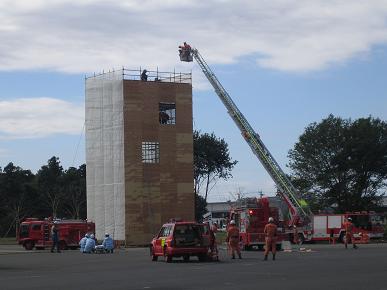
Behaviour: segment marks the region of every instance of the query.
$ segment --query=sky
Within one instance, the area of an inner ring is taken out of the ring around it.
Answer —
[[[63,167],[78,166],[85,162],[84,117],[84,77],[95,72],[124,67],[135,69],[141,67],[155,70],[193,72],[193,101],[194,129],[204,132],[213,132],[228,143],[231,157],[238,162],[232,173],[233,178],[225,182],[219,181],[210,193],[209,200],[214,201],[233,199],[239,191],[245,196],[256,195],[259,191],[272,196],[275,191],[274,183],[251,151],[196,63],[182,63],[178,60],[177,46],[185,40],[199,50],[218,78],[285,172],[289,172],[287,155],[310,122],[319,122],[330,114],[340,117],[354,119],[371,116],[387,121],[387,1],[303,0],[240,1],[216,0],[199,1],[95,0],[1,0],[0,8],[0,168],[10,163],[35,172],[53,156],[58,156]]]

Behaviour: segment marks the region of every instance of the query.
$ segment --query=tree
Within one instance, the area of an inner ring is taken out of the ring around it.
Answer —
[[[206,206],[207,208],[207,203],[205,199],[201,196],[195,193],[195,220],[199,222],[203,220],[203,215],[208,212],[207,211]]]
[[[84,164],[77,168],[71,167],[63,173],[63,205],[62,212],[70,217],[74,219],[86,218],[86,165]]]
[[[54,156],[48,160],[48,164],[41,167],[37,174],[37,178],[39,190],[45,204],[50,207],[51,213],[53,217],[57,217],[59,208],[64,196],[63,187],[63,169],[59,162],[59,158]]]
[[[375,208],[382,194],[386,191],[387,182],[387,123],[371,117],[359,119],[355,121],[347,120],[330,115],[318,124],[314,122],[308,126],[288,155],[290,159],[289,165],[293,172],[293,179],[300,190],[306,192],[305,196],[315,207],[322,208],[334,205],[341,211],[368,210]]]
[[[194,136],[194,189],[196,194],[199,194],[204,185],[204,200],[207,201],[208,194],[219,179],[223,179],[226,180],[232,177],[231,171],[238,161],[232,161],[229,155],[228,144],[222,139],[218,138],[212,133],[210,134],[206,133],[202,134],[198,131],[194,131]]]
[[[7,236],[12,229],[15,229],[16,234],[18,231],[18,226],[21,220],[31,214],[33,210],[32,203],[33,205],[36,198],[36,189],[34,185],[34,176],[30,170],[24,170],[21,168],[16,166],[12,163],[9,163],[0,174],[0,194],[2,202],[1,207],[3,213],[1,217],[2,225],[6,224],[8,228],[2,228],[4,237]]]

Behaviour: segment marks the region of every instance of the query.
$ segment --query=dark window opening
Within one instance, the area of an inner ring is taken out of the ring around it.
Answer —
[[[142,142],[142,162],[145,163],[159,163],[160,161],[160,154],[159,143],[157,142]]]
[[[160,124],[172,125],[176,124],[176,104],[174,103],[159,103],[159,120]]]
[[[41,225],[39,224],[33,224],[32,226],[32,230],[35,231],[40,231],[41,229]]]
[[[27,238],[29,235],[29,225],[27,224],[23,224],[25,225],[21,225],[20,230],[20,238]]]

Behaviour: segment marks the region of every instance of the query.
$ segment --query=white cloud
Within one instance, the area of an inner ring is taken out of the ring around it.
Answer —
[[[210,63],[229,63],[248,55],[255,57],[258,65],[278,70],[293,71],[308,71],[322,69],[332,64],[344,62],[352,58],[370,51],[374,46],[387,44],[387,4],[386,0],[362,1],[311,1],[307,0],[237,1],[217,0],[199,1],[103,0],[86,0],[82,1],[58,0],[39,0],[35,1],[23,0],[3,0],[0,4],[0,70],[25,69],[37,69],[41,68],[69,72],[90,72],[122,66],[134,67],[138,66],[170,68],[171,66],[184,67],[177,61],[177,45],[185,40],[194,44]]]
[[[0,101],[0,139],[39,138],[54,134],[79,134],[84,120],[84,104],[73,104],[62,100],[50,98],[21,98],[16,100]]]

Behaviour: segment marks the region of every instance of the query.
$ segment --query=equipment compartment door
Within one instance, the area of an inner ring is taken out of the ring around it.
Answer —
[[[342,224],[342,216],[340,215],[331,215],[333,216],[328,216],[328,228],[331,229],[340,229]]]
[[[327,216],[314,216],[313,221],[313,231],[314,229],[313,237],[316,238],[322,238],[327,236]]]

